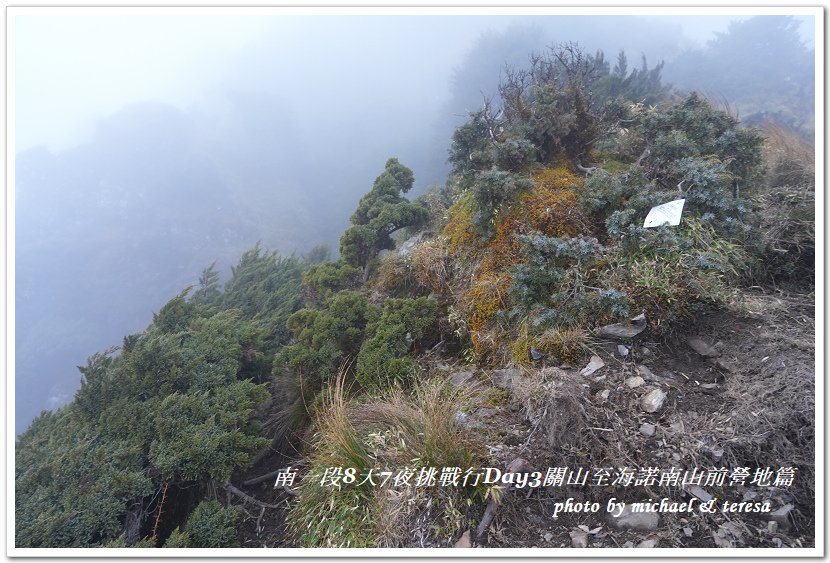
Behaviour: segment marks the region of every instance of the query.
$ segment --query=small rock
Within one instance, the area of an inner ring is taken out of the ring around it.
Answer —
[[[401,256],[405,256],[409,254],[414,248],[424,237],[426,233],[420,233],[411,237],[401,244],[398,250],[398,254]]]
[[[719,529],[718,533],[724,537],[731,535],[733,538],[743,544],[743,527],[734,521],[730,521],[722,524]]]
[[[770,519],[778,524],[780,529],[785,532],[789,530],[791,526],[789,518],[789,515],[795,506],[791,504],[786,504],[770,514]]]
[[[712,456],[715,461],[719,461],[722,457],[724,454],[724,450],[722,449],[716,449],[711,451]]]
[[[682,459],[681,455],[677,452],[674,452],[671,454],[672,458],[676,461],[680,461]]]
[[[626,378],[625,385],[632,389],[642,386],[646,382],[643,378],[639,376],[635,376],[627,379]]]
[[[655,548],[658,542],[656,539],[646,539],[638,544],[636,547],[639,548]]]
[[[735,369],[732,365],[728,363],[723,361],[722,359],[718,358],[715,363],[716,366],[722,370],[726,372],[733,372],[736,370]]]
[[[454,548],[468,548],[472,547],[470,533],[469,529],[462,534],[459,540],[455,543]]]
[[[618,323],[603,326],[598,330],[597,335],[602,338],[632,338],[638,335],[646,328],[647,324],[645,314],[641,314],[636,317],[632,318],[630,322]]]
[[[692,349],[700,355],[706,357],[714,358],[720,355],[719,351],[699,337],[691,337],[686,340],[687,342]]]
[[[630,350],[627,346],[620,344],[617,347],[617,351],[621,357],[627,357],[629,354]]]
[[[593,355],[590,360],[587,366],[579,373],[583,376],[588,376],[605,366],[604,362],[598,355]]]
[[[692,529],[688,527],[684,527],[683,530],[683,531],[687,538],[688,537],[692,537],[693,533]]]
[[[491,379],[494,385],[503,389],[510,389],[516,386],[521,376],[520,370],[513,368],[502,369],[494,370],[491,374]]]
[[[547,354],[543,352],[536,350],[534,346],[531,345],[530,350],[530,356],[531,360],[536,361],[543,359],[547,356]]]
[[[685,488],[686,492],[696,497],[704,502],[709,502],[715,497],[701,487],[697,485],[687,485]]]
[[[640,426],[639,431],[644,435],[650,437],[655,434],[656,428],[653,424],[645,423]]]
[[[647,357],[651,355],[652,354],[651,350],[647,347],[643,346],[644,347],[640,348],[640,352],[643,357]]]
[[[469,420],[470,415],[461,411],[459,411],[454,414],[453,421],[454,423],[460,426],[464,426]]]
[[[658,528],[659,522],[659,514],[655,512],[634,512],[630,504],[625,506],[621,514],[616,516],[617,512],[609,513],[607,518],[611,526],[618,529],[627,529],[643,531],[652,531]]]
[[[710,533],[713,539],[716,547],[721,548],[730,548],[734,547],[733,542],[729,539],[720,534],[724,533],[720,528],[717,533],[713,531]]]
[[[451,384],[457,387],[464,385],[468,385],[475,380],[475,375],[473,371],[460,371],[452,374],[450,378]]]
[[[682,422],[674,422],[670,424],[670,428],[673,433],[681,433],[684,431],[684,427]]]
[[[588,544],[588,535],[586,532],[577,529],[570,532],[570,536],[572,541],[572,547],[577,548],[586,548]]]
[[[773,534],[777,533],[779,526],[778,522],[777,522],[773,520],[768,522],[767,527],[767,531],[772,534]]]
[[[667,398],[667,394],[660,389],[655,389],[642,398],[640,404],[643,411],[650,413],[655,413],[663,407]]]
[[[553,534],[549,532],[544,534],[544,539],[546,542],[550,542],[553,538]]]
[[[743,501],[748,502],[753,500],[758,496],[757,492],[756,492],[752,490],[748,490],[744,493],[743,497]]]
[[[643,365],[640,365],[636,367],[637,373],[641,376],[645,378],[654,379],[654,375],[648,367]]]
[[[598,401],[603,402],[607,401],[610,395],[610,390],[606,389],[596,393],[595,397]]]

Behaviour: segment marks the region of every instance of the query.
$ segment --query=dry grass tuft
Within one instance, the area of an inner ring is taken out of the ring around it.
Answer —
[[[447,289],[449,285],[450,270],[448,266],[448,254],[444,244],[439,238],[418,244],[411,252],[411,262],[415,280],[421,286],[440,294]]]
[[[758,276],[770,278],[787,278],[807,284],[814,282],[815,270],[815,147],[796,134],[778,125],[768,124],[762,128],[767,140],[764,146],[764,158],[768,168],[767,185],[756,197],[760,218],[760,230],[763,235],[762,245],[765,250],[764,266]]]
[[[531,432],[527,441],[543,439],[550,449],[551,459],[558,458],[557,465],[562,465],[560,455],[564,453],[578,451],[586,452],[590,448],[586,441],[589,435],[584,432],[590,414],[585,410],[589,403],[584,395],[581,378],[575,373],[555,368],[530,371],[528,376],[522,379],[522,384],[512,389],[514,397],[522,406],[525,416],[531,427]]]
[[[412,260],[410,256],[401,256],[397,254],[392,254],[383,258],[377,272],[376,283],[378,287],[386,293],[392,295],[404,295],[410,293],[417,285],[412,266]]]
[[[314,418],[317,432],[310,472],[301,485],[299,498],[290,515],[291,531],[299,543],[306,546],[400,546],[410,541],[410,523],[419,517],[426,505],[432,507],[432,519],[439,518],[446,523],[446,528],[430,531],[434,535],[455,533],[461,524],[458,508],[459,503],[470,503],[477,491],[460,488],[447,490],[424,488],[415,490],[402,486],[393,489],[391,480],[386,486],[353,484],[334,489],[319,486],[320,476],[327,467],[356,468],[360,480],[371,469],[387,469],[394,472],[407,467],[416,472],[423,467],[458,467],[463,469],[480,466],[483,455],[483,448],[454,422],[465,396],[438,378],[421,381],[408,393],[398,388],[362,403],[347,401],[342,377],[338,377],[332,387],[327,390]]]
[[[589,336],[586,330],[579,328],[566,329],[554,327],[545,331],[538,339],[538,346],[540,350],[548,354],[551,360],[573,365],[581,358],[585,349]]]

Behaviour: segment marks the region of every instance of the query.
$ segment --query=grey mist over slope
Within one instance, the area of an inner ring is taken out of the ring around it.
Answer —
[[[503,64],[524,65],[530,52],[560,41],[578,41],[589,53],[601,48],[610,60],[623,48],[634,66],[644,54],[651,66],[666,59],[666,72],[686,52],[704,48],[699,17],[694,39],[684,35],[684,18],[596,17],[372,16],[229,19],[225,35],[220,21],[182,18],[141,19],[133,28],[127,20],[45,19],[30,17],[17,33],[18,151],[16,161],[16,432],[21,432],[41,409],[58,407],[71,399],[81,380],[77,368],[90,354],[120,343],[124,335],[142,330],[165,302],[196,281],[202,269],[215,261],[225,275],[243,252],[260,240],[265,248],[301,254],[322,243],[334,249],[353,209],[392,155],[415,171],[415,194],[445,181],[447,151],[453,129],[495,91]],[[37,52],[71,65],[67,72],[38,74]],[[46,55],[60,38],[87,34],[81,49]],[[711,30],[726,30],[730,18],[711,18]],[[102,59],[98,50],[109,45],[120,55]]]

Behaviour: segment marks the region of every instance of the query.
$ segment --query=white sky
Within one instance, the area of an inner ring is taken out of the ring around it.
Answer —
[[[210,89],[224,75],[235,54],[263,34],[277,18],[248,15],[197,15],[164,16],[158,15],[16,15],[15,20],[15,128],[17,152],[40,144],[57,151],[79,143],[89,136],[96,121],[117,111],[129,103],[148,100],[171,103],[181,108],[187,108],[210,95]],[[726,31],[729,20],[741,16],[682,16],[685,35],[701,43],[714,37],[714,31]],[[287,35],[297,34],[297,29],[286,29]]]
[[[183,108],[194,102],[238,49],[261,34],[268,22],[262,18],[238,16],[18,16],[16,23],[16,150],[45,143],[52,149],[63,148],[86,136],[96,119],[114,113],[130,102],[146,100],[167,101]]]

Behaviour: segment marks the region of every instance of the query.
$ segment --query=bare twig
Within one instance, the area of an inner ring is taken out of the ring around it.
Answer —
[[[273,509],[279,508],[279,505],[275,504],[270,504],[264,503],[240,490],[229,482],[225,482],[224,485],[225,490],[230,494],[233,494],[241,498],[246,501],[254,504],[261,507]]]
[[[494,518],[499,505],[499,503],[493,498],[488,505],[476,531],[476,535],[478,540],[482,539],[486,533]],[[527,462],[521,458],[516,458],[507,467],[505,474],[518,473],[525,473],[533,470],[527,466]],[[504,491],[506,492],[512,488],[512,483],[505,485]]]
[[[252,478],[243,482],[243,486],[249,486],[257,484],[265,481],[275,477],[279,474],[281,470],[280,469]]]

